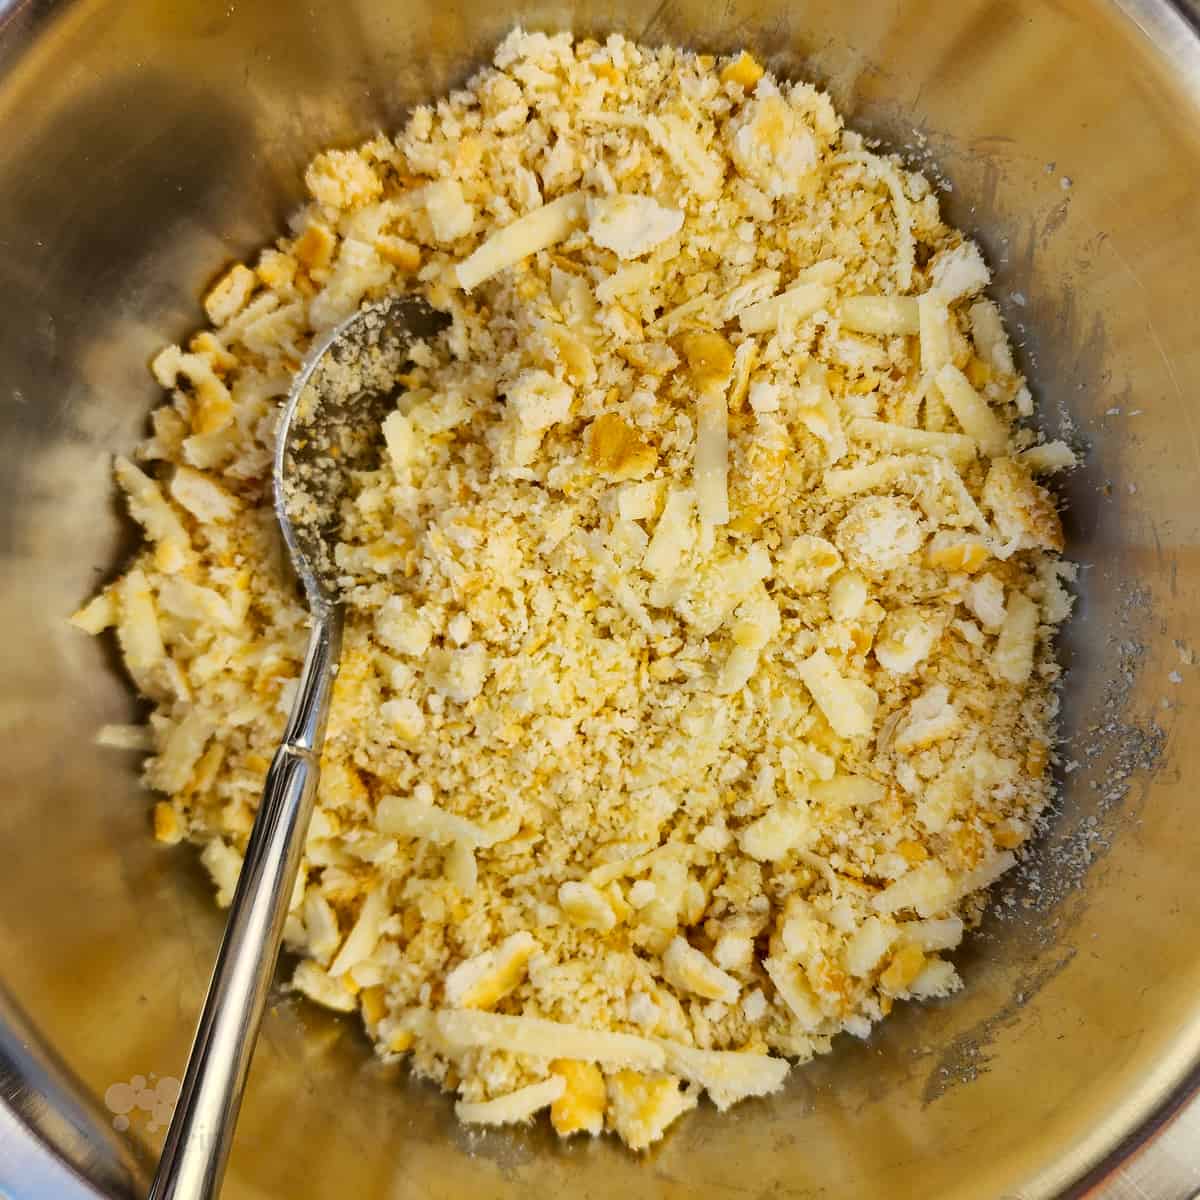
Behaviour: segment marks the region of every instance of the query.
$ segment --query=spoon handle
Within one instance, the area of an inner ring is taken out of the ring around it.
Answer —
[[[315,612],[306,658],[288,724],[267,776],[262,801],[251,832],[226,927],[189,1057],[179,1096],[148,1200],[211,1200],[219,1193],[249,1067],[276,962],[318,782],[321,747],[341,642],[342,614],[336,606],[324,606]]]

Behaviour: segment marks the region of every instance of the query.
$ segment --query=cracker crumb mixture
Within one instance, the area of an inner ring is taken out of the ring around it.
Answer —
[[[546,1108],[558,1134],[611,1132],[642,1150],[705,1093],[719,1108],[779,1089],[792,1062],[826,1051],[841,1030],[862,1038],[900,1000],[946,996],[961,985],[948,954],[982,910],[984,889],[1012,866],[1047,800],[1055,708],[1052,634],[1071,609],[1059,514],[1038,476],[1073,465],[1073,453],[1020,423],[1032,414],[976,245],[943,223],[928,181],[850,132],[817,88],[775,80],[748,52],[732,58],[515,31],[465,89],[413,113],[401,135],[318,155],[305,175],[311,198],[276,245],[221,276],[204,301],[212,327],[158,354],[152,369],[171,399],[153,414],[153,433],[115,473],[148,540],[126,573],[73,618],[90,633],[113,627],[134,683],[156,705],[147,728],[107,728],[106,743],[147,749],[157,838],[195,842],[227,905],[306,645],[306,614],[283,560],[268,493],[278,409],[310,341],[369,300],[414,290],[453,318],[437,340],[417,345],[382,433],[383,463],[352,478],[335,555],[349,611],[319,794],[287,926],[296,989],[326,1007],[360,1014],[378,1049],[458,1094],[458,1117],[478,1125],[521,1121]]]

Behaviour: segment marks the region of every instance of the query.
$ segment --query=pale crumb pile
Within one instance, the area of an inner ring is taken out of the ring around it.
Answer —
[[[1056,506],[1034,475],[1072,465],[1071,450],[1017,425],[1034,407],[1014,362],[978,247],[942,222],[928,182],[847,131],[821,91],[772,79],[747,53],[735,59],[515,32],[465,90],[414,112],[402,135],[320,155],[306,172],[311,199],[276,246],[222,276],[205,301],[212,328],[158,355],[153,371],[171,396],[135,457],[115,470],[149,542],[127,573],[74,618],[92,633],[114,625],[132,678],[157,705],[148,730],[107,730],[106,741],[147,746],[158,838],[196,841],[227,905],[306,642],[306,615],[285,570],[268,496],[277,407],[311,339],[373,298],[412,288],[453,317],[447,333],[413,350],[379,470],[354,477],[336,553],[350,612],[319,797],[287,927],[298,990],[333,1009],[359,1011],[377,1047],[457,1093],[464,1122],[510,1123],[546,1107],[559,1134],[609,1129],[640,1150],[705,1093],[720,1107],[780,1088],[790,1060],[825,1052],[841,1030],[861,1037],[901,999],[945,996],[961,984],[946,955],[980,912],[983,889],[1012,866],[1046,800],[1055,708],[1052,634],[1071,609]]]

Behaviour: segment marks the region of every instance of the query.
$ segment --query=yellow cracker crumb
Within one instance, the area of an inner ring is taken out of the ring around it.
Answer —
[[[460,1095],[462,1120],[501,1125],[542,1111],[561,1135],[610,1129],[635,1149],[650,1145],[705,1092],[719,1108],[780,1088],[789,1066],[890,1012],[895,998],[949,995],[959,978],[936,953],[957,947],[979,891],[1012,866],[1050,792],[1054,664],[1048,630],[1070,612],[1057,511],[1032,474],[1070,467],[1075,456],[1059,442],[1018,451],[1015,417],[1032,413],[978,249],[941,222],[924,181],[844,129],[827,96],[805,83],[782,86],[747,52],[733,59],[515,32],[465,91],[415,111],[399,136],[317,156],[291,237],[220,279],[207,300],[211,327],[156,355],[151,370],[168,395],[136,457],[117,461],[117,477],[148,540],[125,574],[72,618],[91,634],[113,627],[133,681],[155,708],[149,725],[100,740],[147,750],[156,838],[197,842],[222,904],[230,903],[252,814],[300,670],[306,618],[275,539],[269,487],[277,404],[314,337],[373,297],[410,290],[451,315],[447,332],[413,347],[380,432],[380,468],[350,480],[335,555],[351,591],[320,787],[286,928],[299,992],[336,1011],[360,1011],[376,1046]]]

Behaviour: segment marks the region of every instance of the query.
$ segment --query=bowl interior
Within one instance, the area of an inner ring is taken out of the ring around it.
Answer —
[[[68,628],[63,618],[114,569],[132,537],[112,498],[108,456],[135,443],[158,393],[145,367],[154,350],[198,324],[202,286],[227,262],[273,237],[300,196],[302,167],[316,150],[398,127],[408,107],[464,80],[512,25],[626,35],[723,52],[745,44],[779,72],[823,83],[853,124],[937,175],[949,219],[981,239],[996,269],[996,288],[1048,426],[1089,449],[1086,465],[1065,484],[1071,554],[1084,565],[1079,610],[1064,639],[1064,797],[1032,864],[958,959],[969,987],[950,1002],[900,1010],[865,1043],[843,1038],[832,1056],[795,1072],[785,1094],[719,1115],[706,1107],[640,1161],[606,1141],[558,1146],[542,1128],[480,1135],[456,1127],[444,1096],[373,1060],[353,1025],[282,996],[266,1018],[224,1195],[228,1197],[517,1197],[532,1193],[607,1196],[1045,1196],[1076,1181],[1172,1091],[1200,1055],[1200,973],[1196,743],[1183,724],[1196,700],[1200,578],[1196,380],[1200,375],[1200,48],[1166,4],[1075,0],[964,0],[953,6],[909,0],[702,3],[698,0],[534,2],[507,9],[477,1],[314,0],[214,7],[199,0],[78,0],[0,10],[0,419],[7,466],[0,479],[0,716],[10,773],[0,816],[0,977],[97,1104],[109,1086],[139,1075],[180,1075],[223,921],[191,852],[155,846],[134,758],[92,746],[97,726],[137,715],[110,648]],[[163,1135],[143,1120],[129,1133],[153,1150]]]

